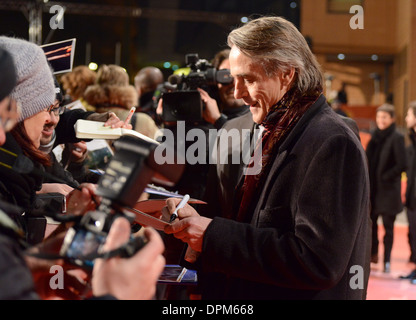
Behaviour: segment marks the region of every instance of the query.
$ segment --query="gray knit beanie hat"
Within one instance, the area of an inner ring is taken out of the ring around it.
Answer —
[[[55,99],[55,87],[52,72],[43,50],[37,45],[28,41],[21,39],[0,36],[0,48],[6,49],[12,56],[14,61],[17,77],[17,83],[10,96],[16,100],[21,105],[21,114],[18,121],[20,122],[44,110],[54,103]]]

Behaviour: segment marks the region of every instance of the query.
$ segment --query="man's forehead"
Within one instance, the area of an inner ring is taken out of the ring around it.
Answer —
[[[240,49],[236,46],[234,45],[233,47],[232,45],[229,55],[230,60],[232,58],[237,58],[241,53]]]
[[[230,57],[230,72],[233,77],[250,78],[262,78],[266,76],[261,64],[257,63],[250,57],[241,53],[242,56],[237,60],[232,61]]]
[[[242,53],[237,47],[233,46],[231,50],[229,58],[230,66],[231,73],[235,76],[242,76],[246,74],[250,70],[252,63],[251,59],[247,56]]]

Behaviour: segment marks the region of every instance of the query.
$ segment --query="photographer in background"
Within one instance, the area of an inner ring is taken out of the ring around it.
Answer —
[[[213,98],[204,90],[199,88],[198,90],[201,94],[201,97],[205,104],[205,108],[203,112],[203,116],[206,121],[214,125],[218,130],[229,120],[246,114],[250,111],[249,108],[242,99],[236,99],[234,96],[234,81],[228,84],[216,83],[218,99]],[[230,69],[229,57],[230,49],[224,49],[216,54],[211,64],[218,70]]]
[[[185,146],[185,148],[172,148],[176,150],[181,149],[187,154],[187,149],[195,141],[184,141],[186,135],[192,128],[200,129],[204,132],[206,139],[206,164],[197,163],[192,165],[187,165],[187,172],[177,186],[179,192],[183,194],[187,193],[196,198],[201,198],[205,193],[210,152],[209,129],[220,129],[228,119],[236,118],[249,112],[249,107],[245,105],[243,99],[234,99],[234,82],[229,72],[229,48],[217,53],[211,64],[206,59],[199,59],[198,54],[186,54],[186,65],[190,70],[189,74],[180,76],[175,74],[169,77],[169,85],[165,84],[163,93],[158,103],[157,114],[161,116],[164,121],[164,130],[170,130],[173,134],[175,143],[179,146]],[[178,124],[185,125],[184,131],[185,137],[176,138],[179,131]]]
[[[106,260],[96,260],[92,276],[92,292],[96,299],[150,299],[154,295],[156,282],[164,266],[164,259],[161,255],[163,251],[163,243],[155,230],[147,229],[145,235],[148,239],[146,246],[131,258],[125,259],[116,257]],[[30,77],[25,80],[21,78],[21,73],[31,69],[29,63],[23,71],[19,63],[21,59],[32,57],[35,65],[39,68],[37,74],[46,82],[36,81],[38,85],[37,89],[46,93],[52,103],[54,95],[52,76],[42,50],[36,45],[23,40],[2,37],[0,53],[0,146],[6,142],[6,132],[12,129],[21,116],[16,100],[9,96],[16,85],[24,86],[34,78]],[[28,247],[22,238],[23,232],[10,218],[18,211],[17,207],[0,201],[0,299],[37,299],[41,298],[36,291],[31,272],[27,264],[24,250]],[[130,225],[126,219],[116,219],[112,226],[104,247],[105,251],[117,248],[128,240],[130,233]],[[55,295],[69,293],[68,285],[62,290],[52,290],[49,285],[51,274],[49,274],[49,279],[42,285]],[[31,267],[38,271],[43,270],[47,271],[43,268],[37,269],[44,261],[34,264],[32,259]],[[12,51],[13,56],[5,50],[5,46]],[[85,193],[78,200],[83,201]],[[20,68],[13,68],[16,63]],[[130,286],[131,282],[139,285]]]
[[[186,63],[190,73],[180,75],[174,74],[169,77],[169,82],[162,85],[161,93],[156,112],[161,118],[163,122],[161,133],[158,140],[162,140],[164,136],[169,137],[173,137],[173,141],[167,140],[163,143],[175,143],[169,146],[174,150],[178,150],[177,155],[185,160],[189,148],[197,141],[199,142],[199,136],[194,136],[191,142],[187,136],[189,132],[194,129],[198,129],[200,134],[202,130],[205,141],[205,147],[204,162],[198,155],[198,162],[190,164],[186,158],[186,172],[175,186],[176,190],[181,194],[189,194],[195,198],[201,198],[205,191],[206,179],[208,170],[209,156],[209,131],[216,128],[212,124],[205,120],[203,115],[204,105],[203,107],[204,99],[200,93],[210,91],[214,84],[218,83],[218,78],[221,78],[216,69],[205,59],[199,59],[198,54],[186,54]],[[217,106],[215,100],[212,101]],[[195,150],[192,155],[195,155]]]

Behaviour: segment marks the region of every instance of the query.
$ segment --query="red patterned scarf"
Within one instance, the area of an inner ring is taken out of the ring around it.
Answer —
[[[261,160],[257,155],[261,152],[255,152],[250,162],[249,167],[261,162],[261,169],[259,174],[255,175],[246,175],[241,191],[241,201],[237,218],[237,221],[246,222],[250,222],[251,218],[248,214],[253,211],[257,202],[259,194],[258,193],[262,188],[275,156],[275,152],[308,109],[315,103],[322,93],[322,87],[318,88],[302,95],[295,87],[288,91],[278,103],[271,108],[262,124],[265,129],[261,141],[259,140],[256,148],[262,147]]]

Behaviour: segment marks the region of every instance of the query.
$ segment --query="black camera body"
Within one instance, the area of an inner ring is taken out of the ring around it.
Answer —
[[[100,211],[91,211],[86,213],[76,225],[68,230],[66,234],[59,254],[64,257],[77,266],[84,267],[89,269],[93,267],[95,258],[97,257],[103,244],[104,244],[111,225],[113,216]]]
[[[162,117],[165,122],[188,121],[197,122],[202,121],[203,103],[197,88],[201,88],[205,89],[220,83],[226,85],[232,83],[233,79],[228,69],[218,70],[214,67],[206,59],[199,59],[198,54],[186,54],[186,63],[190,70],[189,75],[171,75],[168,80],[171,85],[176,86],[176,90],[168,90],[163,95],[163,113]]]
[[[224,84],[229,84],[233,82],[233,80],[228,69],[218,70],[210,63],[205,59],[199,59],[198,54],[187,54],[185,57],[186,61],[186,65],[191,69],[188,75],[182,75],[182,77],[171,77],[172,81],[178,81],[172,83],[175,84],[182,85],[181,90],[195,90],[200,87],[209,86],[215,85],[219,83]]]
[[[88,212],[67,233],[61,248],[60,254],[75,264],[82,267],[91,268],[95,258],[100,257],[100,249],[104,243],[113,221],[119,216],[126,217],[133,225],[135,218],[135,214],[122,209],[133,207],[146,187],[157,173],[171,181],[177,182],[185,169],[183,165],[170,164],[158,165],[154,158],[154,154],[157,144],[131,136],[123,136],[114,142],[115,153],[108,163],[105,172],[98,182],[96,194],[102,197],[101,203],[97,210]],[[133,255],[148,241],[142,236],[133,238],[116,254],[126,257]]]

